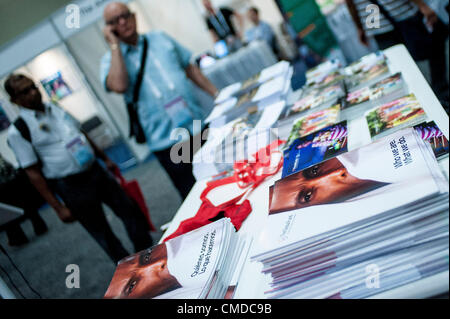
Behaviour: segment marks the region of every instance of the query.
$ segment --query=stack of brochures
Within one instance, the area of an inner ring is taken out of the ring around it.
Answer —
[[[296,119],[293,124],[289,126],[291,130],[286,144],[289,147],[292,143],[292,142],[298,138],[308,135],[338,122],[340,118],[340,104],[338,104],[333,106],[326,109],[309,114]],[[283,127],[279,129],[283,131]],[[286,128],[286,125],[283,126]],[[283,134],[283,132],[279,134]]]
[[[305,114],[312,112],[319,111],[332,106],[333,105],[340,103],[340,99],[344,97],[345,95],[343,88],[341,84],[334,84],[336,85],[331,85],[323,89],[319,89],[311,90],[303,92],[301,98],[297,101],[290,107],[286,111],[284,115],[283,113],[282,119],[292,117],[296,115]]]
[[[322,78],[328,74],[337,70],[342,66],[340,61],[337,59],[332,59],[324,62],[306,71],[306,83],[314,81],[314,80]]]
[[[215,101],[215,106],[206,120],[206,124],[222,116],[233,109],[240,108],[244,108],[259,103],[264,104],[264,100],[270,99],[273,100],[278,98],[278,101],[289,86],[289,80],[292,74],[292,69],[288,61],[282,61],[263,70],[242,83],[235,83],[222,89]]]
[[[229,218],[223,218],[217,221],[128,257],[119,262],[110,284],[103,298],[132,299],[211,299],[224,298],[237,285],[243,261],[247,256],[250,242],[243,237],[238,236]]]
[[[339,60],[334,59],[325,62],[311,69],[306,72],[306,83],[304,87],[305,90],[318,89],[323,88],[327,86],[335,84],[343,80],[345,75],[343,73],[341,69],[341,64]]]
[[[362,147],[336,156],[282,178],[270,187],[269,214],[264,228],[257,239],[257,248],[252,257],[252,261],[262,263],[262,272],[269,278],[265,293],[266,298],[365,298],[449,270],[449,224],[448,213],[449,203],[448,184],[439,167],[430,144],[413,128],[405,128]]]
[[[392,101],[375,108],[367,112],[365,115],[370,133],[371,139],[376,139],[391,133],[393,129],[397,130],[401,128],[413,126],[422,122],[426,119],[426,115],[420,104],[413,93]]]
[[[246,112],[239,117],[228,121],[221,128],[209,128],[208,140],[193,157],[193,173],[196,179],[199,180],[211,177],[228,170],[232,169],[233,165],[236,161],[245,159],[252,155],[278,138],[278,134],[271,129],[279,117],[285,106],[285,102],[283,100],[260,109],[259,107],[249,107]],[[224,116],[227,120],[228,115]]]
[[[260,149],[270,144],[278,138],[277,132],[271,129],[279,117],[285,106],[285,101],[280,101],[264,108],[263,110],[251,109],[243,116],[234,121],[230,132],[225,137],[215,150],[215,165],[219,173],[220,172],[232,169],[234,162],[247,159],[254,154]]]
[[[284,150],[283,159],[284,157],[283,165],[282,178],[295,173],[313,165],[348,151],[348,134],[347,121],[342,121],[342,122],[329,126],[311,134],[297,139],[292,142],[288,148]]]
[[[364,87],[358,90],[353,90],[347,94],[346,102],[342,111],[342,115],[348,120],[352,120],[361,116],[368,110],[375,107],[407,95],[408,89],[400,73],[395,74],[383,79],[370,86]]]
[[[381,52],[376,52],[365,56],[353,63],[346,67],[343,72],[345,75],[345,81],[348,91],[360,89],[365,86],[369,86],[378,81],[382,78],[387,76],[390,72],[385,55]]]
[[[282,178],[300,171],[321,162],[357,148],[349,140],[351,135],[354,139],[357,134],[349,134],[348,122],[345,120],[339,123],[334,124],[308,135],[298,138],[291,143],[288,148],[284,150],[283,159],[284,157]],[[449,155],[449,144],[447,139],[434,122],[423,122],[413,127],[423,140],[429,143],[437,160],[440,160]]]
[[[418,133],[421,138],[429,143],[435,155],[438,160],[446,156],[448,156],[449,152],[449,143],[447,139],[442,132],[435,123],[434,121],[430,122],[424,122],[413,127]]]

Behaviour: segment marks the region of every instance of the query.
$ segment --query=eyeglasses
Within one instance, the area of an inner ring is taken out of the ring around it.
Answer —
[[[127,20],[134,14],[129,11],[127,12],[125,12],[107,21],[106,20],[106,24],[111,25],[117,25],[121,19]]]

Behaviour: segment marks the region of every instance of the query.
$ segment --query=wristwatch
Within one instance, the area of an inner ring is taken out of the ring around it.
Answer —
[[[115,50],[119,48],[119,45],[116,43],[112,43],[114,44],[110,44],[110,48],[112,51]]]

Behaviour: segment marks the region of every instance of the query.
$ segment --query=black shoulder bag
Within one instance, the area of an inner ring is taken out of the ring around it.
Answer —
[[[131,103],[127,103],[127,109],[129,117],[129,121],[130,131],[129,136],[130,138],[134,136],[137,143],[142,144],[146,143],[146,137],[143,129],[140,123],[137,108],[138,110],[138,106],[139,94],[142,83],[145,67],[147,56],[148,43],[146,38],[144,36],[144,45],[141,60],[140,70],[139,71],[134,88],[133,96],[133,100]]]

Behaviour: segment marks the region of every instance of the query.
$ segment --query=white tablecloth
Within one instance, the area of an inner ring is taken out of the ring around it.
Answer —
[[[398,45],[384,51],[389,61],[389,65],[392,73],[401,71],[410,91],[414,93],[430,119],[434,120],[448,139],[449,137],[449,118],[423,76],[406,49],[403,45]],[[269,187],[281,177],[281,172],[262,184],[248,197],[252,206],[252,212],[244,222],[239,232],[256,238],[265,223],[268,213]],[[392,290],[380,295],[399,298],[412,297],[411,291],[416,298],[430,297],[448,291],[448,271],[437,275],[423,279],[412,284]],[[247,260],[245,264],[235,296],[237,298],[264,298],[262,288],[266,279],[261,274],[259,270],[260,265]],[[165,236],[172,234],[183,220],[194,216],[200,207],[201,203],[199,196],[206,186],[206,180],[197,182],[175,216],[167,230]],[[439,163],[448,178],[449,162],[448,158]],[[257,242],[253,240],[253,246],[248,256],[252,256],[252,250],[256,249]],[[370,144],[370,137],[367,131],[366,141]],[[363,135],[359,141],[364,141]],[[349,123],[350,126],[358,123]],[[409,290],[414,286],[414,291]]]

